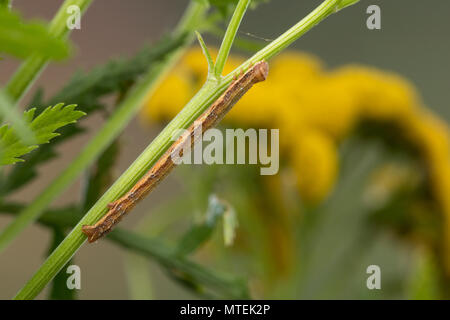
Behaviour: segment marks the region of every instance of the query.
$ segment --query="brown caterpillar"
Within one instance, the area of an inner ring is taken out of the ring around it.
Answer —
[[[123,196],[117,200],[108,204],[109,211],[93,226],[84,225],[81,230],[88,238],[88,242],[93,242],[112,230],[113,227],[142,199],[160,183],[175,165],[172,159],[172,153],[176,151],[178,155],[182,155],[182,151],[187,144],[193,145],[200,137],[194,134],[200,123],[202,135],[208,129],[214,127],[239,100],[254,84],[265,80],[268,74],[269,68],[267,62],[261,61],[252,66],[247,72],[241,74],[215,102],[188,128],[185,134],[181,135],[145,175]]]

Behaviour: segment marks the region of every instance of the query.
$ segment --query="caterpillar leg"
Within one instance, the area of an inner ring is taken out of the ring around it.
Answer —
[[[100,236],[97,231],[97,229],[95,226],[83,225],[82,228],[82,232],[88,237],[88,241],[91,243],[96,241]]]

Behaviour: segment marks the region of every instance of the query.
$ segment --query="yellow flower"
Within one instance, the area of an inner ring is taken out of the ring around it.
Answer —
[[[367,205],[372,208],[377,209],[384,206],[401,190],[416,188],[422,181],[422,177],[417,167],[396,163],[395,162],[386,164],[374,170],[374,171],[371,175],[368,188],[365,190],[364,199]]]
[[[362,117],[379,121],[397,120],[414,110],[415,107],[420,104],[414,88],[409,82],[397,75],[372,68],[354,65],[349,65],[336,70],[332,73],[335,81],[339,82],[344,89],[351,92],[358,101]]]
[[[281,96],[279,88],[270,81],[267,80],[253,87],[233,108],[228,115],[224,118],[224,120],[237,126],[262,128],[260,127],[276,127],[276,113],[279,102],[278,98]]]
[[[256,86],[245,95],[224,119],[224,122],[240,127],[273,128],[280,128],[280,144],[282,155],[289,159],[288,165],[294,169],[298,183],[298,188],[301,198],[310,203],[316,203],[324,199],[333,188],[338,170],[338,160],[337,143],[349,135],[363,121],[371,121],[393,124],[399,131],[399,135],[406,137],[409,145],[418,151],[427,174],[430,191],[444,213],[445,249],[448,269],[450,273],[450,134],[447,125],[424,108],[412,84],[405,79],[395,74],[368,67],[356,65],[349,65],[330,71],[324,70],[321,61],[312,56],[296,52],[287,52],[273,59],[270,64],[270,74],[266,81]],[[161,85],[143,110],[145,120],[168,120],[174,117],[204,82],[208,73],[207,64],[200,47],[189,51],[170,75]],[[243,58],[231,55],[223,73],[229,73],[243,62]],[[212,49],[212,57],[216,56],[217,50]]]
[[[180,66],[188,73],[192,76],[196,84],[202,85],[206,79],[208,71],[208,67],[206,59],[202,52],[201,48],[197,47],[188,51],[181,61]],[[217,54],[217,50],[211,48],[210,52],[213,56]]]
[[[300,101],[298,107],[308,125],[315,128],[328,133],[336,139],[340,139],[348,135],[352,128],[353,129],[358,118],[359,111],[358,106],[358,100],[352,91],[346,89],[341,82],[337,81],[331,77],[324,76],[319,83],[310,90],[308,95],[304,96],[304,99]]]
[[[450,161],[450,135],[449,129],[446,124],[430,112],[426,110],[421,110],[407,117],[405,117],[401,124],[402,130],[410,141],[417,147],[429,164],[443,163],[443,161],[448,162]]]
[[[337,175],[338,165],[338,158],[336,145],[328,136],[318,131],[311,130],[302,133],[296,140],[293,140],[292,149],[292,164],[297,176],[298,187],[303,200],[310,203],[314,203],[321,200],[327,195],[334,184]]]
[[[186,78],[186,77],[179,73],[172,73],[163,81],[149,101],[146,104],[145,108],[142,109],[142,115],[145,120],[156,121],[166,121],[172,119],[190,99],[193,94],[193,86]]]
[[[420,151],[428,169],[429,181],[431,185],[431,192],[441,208],[444,215],[444,225],[445,235],[444,255],[447,268],[450,274],[450,135],[448,126],[427,110],[422,110],[403,121],[403,129],[410,140]]]
[[[284,53],[283,53],[274,59],[271,63],[270,77],[267,79],[272,79],[276,82],[283,82],[285,85],[294,87],[295,91],[300,89],[295,85],[303,85],[315,80],[322,74],[322,64],[320,60],[311,55],[294,51],[289,51]]]

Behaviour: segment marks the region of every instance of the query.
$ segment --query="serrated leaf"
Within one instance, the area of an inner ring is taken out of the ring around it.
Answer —
[[[34,142],[34,137],[33,133],[28,126],[20,113],[17,109],[15,105],[10,98],[4,91],[0,89],[0,118],[3,122],[7,122],[11,124],[14,128],[16,132],[20,137],[21,139],[26,141],[30,144]]]
[[[65,58],[69,55],[70,49],[67,41],[55,37],[49,33],[45,24],[36,21],[28,22],[23,21],[19,15],[4,8],[0,7],[0,52],[6,53],[19,58],[25,58],[33,54],[37,54],[49,59],[60,60]]]
[[[46,109],[34,119],[35,110],[34,108],[24,112],[23,117],[23,121],[28,124],[35,137],[35,144],[28,144],[19,137],[13,128],[8,125],[3,125],[0,129],[0,165],[12,164],[20,161],[24,161],[20,157],[39,147],[39,145],[47,143],[53,138],[59,135],[56,130],[71,123],[73,123],[85,114],[84,112],[75,110],[76,105],[69,105],[64,108],[62,103]]]
[[[52,98],[48,102],[43,101],[43,90],[38,90],[34,96],[30,105],[37,106],[53,105],[60,101],[69,101],[81,106],[81,111],[91,115],[98,111],[104,110],[104,106],[101,100],[104,96],[124,90],[134,82],[154,64],[164,60],[169,54],[181,46],[186,38],[186,34],[176,36],[166,36],[149,48],[144,48],[136,55],[128,59],[112,60],[86,74],[80,71],[76,73],[70,81]],[[23,186],[37,176],[36,168],[40,164],[58,155],[54,149],[56,145],[80,133],[85,130],[77,124],[63,127],[59,131],[62,135],[54,139],[48,144],[42,146],[37,150],[25,156],[25,162],[17,163],[8,175],[0,180],[0,194],[5,195]],[[36,107],[36,114],[43,112],[44,108]]]

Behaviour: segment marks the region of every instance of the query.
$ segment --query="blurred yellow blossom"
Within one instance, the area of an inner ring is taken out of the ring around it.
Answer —
[[[317,130],[309,130],[292,140],[292,154],[291,158],[293,167],[296,172],[300,194],[304,197],[306,201],[314,203],[323,199],[334,184],[338,169],[338,158],[336,145],[327,135]]]
[[[350,65],[336,69],[330,73],[335,82],[339,83],[342,89],[350,92],[357,101],[359,110],[361,117],[380,121],[397,120],[415,110],[419,103],[418,98],[412,85],[406,80],[397,75],[387,72],[383,72],[373,68],[355,65]]]
[[[194,90],[193,85],[186,77],[179,73],[175,72],[168,75],[153,95],[147,108],[142,109],[142,114],[145,119],[153,119],[159,121],[167,119],[170,119],[179,112],[182,108],[190,99]]]
[[[424,164],[433,197],[443,212],[446,241],[445,249],[448,269],[450,273],[450,196],[450,136],[447,124],[440,120],[422,105],[414,87],[410,82],[398,75],[373,68],[359,65],[348,65],[329,71],[324,69],[320,60],[310,55],[297,52],[283,53],[271,61],[269,78],[256,86],[245,95],[224,119],[225,123],[242,127],[271,128],[279,128],[281,152],[296,174],[300,196],[305,202],[315,203],[324,199],[333,188],[338,172],[338,157],[337,146],[340,141],[352,133],[362,121],[372,121],[393,124],[411,147],[418,150]],[[202,86],[207,74],[207,63],[200,48],[196,48],[189,51],[174,71],[162,84],[143,110],[143,118],[148,121],[166,121],[174,117],[188,100]],[[225,74],[239,66],[244,60],[238,56],[231,56],[225,68]],[[213,57],[217,54],[217,50],[212,50]]]
[[[442,152],[441,143],[432,150],[433,140],[426,138],[426,134],[432,135],[434,131],[422,128],[427,122],[422,116],[419,100],[413,87],[409,82],[397,75],[372,68],[356,65],[345,66],[328,72],[324,70],[320,61],[311,55],[295,52],[287,52],[274,59],[271,63],[270,75],[267,80],[250,90],[223,120],[236,126],[251,127],[272,127],[281,129],[280,143],[284,151],[291,151],[292,141],[301,140],[295,137],[315,137],[316,142],[324,142],[325,138],[317,138],[317,132],[327,133],[327,150],[331,150],[329,144],[336,143],[349,134],[362,119],[396,122],[412,135],[418,135],[413,139],[429,158],[434,157],[437,163],[442,158],[449,159],[447,153],[438,157],[437,153]],[[207,78],[207,63],[200,48],[195,48],[188,52],[175,70],[163,83],[143,110],[144,118],[151,121],[171,120]],[[240,57],[232,56],[228,60],[224,73],[230,72],[244,60]],[[334,183],[318,183],[324,190],[313,189],[324,198]],[[320,172],[314,168],[308,168],[302,171],[315,171],[320,175],[335,174],[330,165],[322,167],[329,172]],[[304,196],[307,188],[300,187],[300,191]],[[212,49],[212,56],[217,55],[217,50]],[[443,132],[441,136],[448,137],[448,132]],[[330,176],[327,181],[333,181],[334,176]],[[335,157],[333,152],[329,152],[330,157]],[[430,124],[433,129],[438,124]],[[310,130],[315,133],[308,135]],[[430,167],[435,162],[431,160]],[[319,152],[320,146],[315,151]]]

